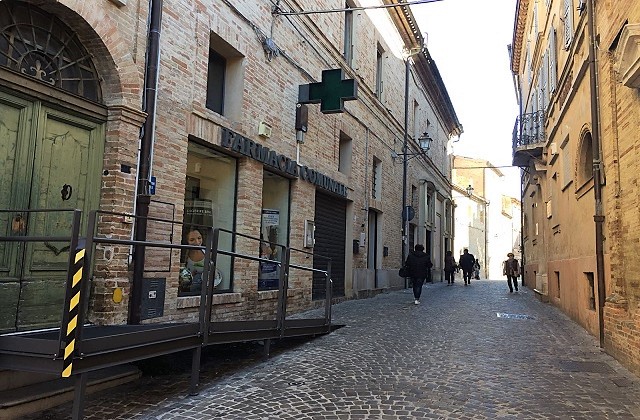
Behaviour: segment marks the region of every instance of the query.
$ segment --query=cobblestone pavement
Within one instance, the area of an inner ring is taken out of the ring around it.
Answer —
[[[85,413],[87,419],[409,419],[640,419],[640,381],[599,348],[597,340],[552,306],[539,302],[530,289],[510,294],[505,281],[472,281],[468,287],[458,283],[450,287],[443,283],[426,284],[420,305],[414,305],[411,290],[397,291],[362,300],[349,301],[333,306],[334,321],[347,325],[327,335],[291,344],[265,360],[252,356],[230,364],[209,362],[203,371],[200,395],[187,397],[188,369],[177,374],[143,378],[137,385],[88,397]],[[72,407],[68,404],[33,417],[45,419],[67,419]]]

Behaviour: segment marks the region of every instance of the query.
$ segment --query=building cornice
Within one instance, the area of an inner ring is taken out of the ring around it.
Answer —
[[[524,34],[528,10],[529,0],[518,0],[517,2],[514,22],[514,26],[512,44],[511,67],[512,72],[518,74],[520,69],[521,56],[523,48]]]
[[[414,50],[423,46],[424,40],[416,21],[408,5],[393,7],[388,8],[389,14],[394,24],[398,29],[400,35],[407,50]],[[402,0],[383,0],[384,5],[398,4]]]

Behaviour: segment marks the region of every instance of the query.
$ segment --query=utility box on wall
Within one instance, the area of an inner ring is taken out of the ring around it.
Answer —
[[[142,320],[155,318],[163,316],[164,305],[165,301],[165,294],[166,278],[144,278],[142,284],[142,298],[140,314],[141,321]]]

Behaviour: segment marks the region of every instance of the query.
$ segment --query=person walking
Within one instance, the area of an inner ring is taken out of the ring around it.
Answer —
[[[517,279],[519,275],[519,265],[518,260],[514,258],[514,253],[508,253],[507,255],[508,259],[503,262],[503,275],[507,276],[507,280],[510,293],[512,293],[514,288],[517,293],[518,287]]]
[[[451,251],[446,251],[444,261],[444,267],[445,277],[447,281],[448,285],[452,285],[454,283],[455,275],[454,273],[457,265],[455,258],[453,256]]]
[[[473,278],[477,280],[480,280],[480,268],[481,268],[478,260],[476,259],[474,263],[473,270]]]
[[[414,304],[418,306],[423,285],[428,276],[433,265],[429,256],[424,251],[424,246],[420,244],[416,244],[413,250],[408,256],[405,262],[408,276],[412,279],[414,299]]]
[[[463,272],[463,277],[465,286],[470,284],[470,280],[472,276],[474,264],[475,264],[476,260],[473,254],[470,254],[467,248],[465,248],[462,254],[459,259],[459,264]]]

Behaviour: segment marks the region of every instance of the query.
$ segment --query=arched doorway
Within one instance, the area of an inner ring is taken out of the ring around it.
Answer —
[[[89,53],[80,42],[76,33],[56,17],[39,8],[24,2],[5,0],[0,3],[0,185],[1,207],[11,209],[81,209],[85,217],[89,210],[98,208],[105,137],[106,108],[102,104],[100,78]],[[58,326],[62,313],[68,252],[63,243],[36,242],[25,244],[0,242],[0,291],[3,303],[0,307],[0,332]],[[68,236],[71,228],[70,213],[30,213],[17,211],[0,215],[0,222],[8,235]]]

